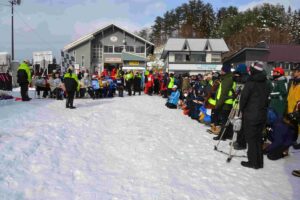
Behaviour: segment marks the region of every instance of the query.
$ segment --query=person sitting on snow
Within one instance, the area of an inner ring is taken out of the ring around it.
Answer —
[[[175,109],[177,108],[177,106],[179,99],[180,93],[177,89],[177,85],[174,85],[172,88],[172,92],[168,99],[167,103],[165,104],[168,108]]]

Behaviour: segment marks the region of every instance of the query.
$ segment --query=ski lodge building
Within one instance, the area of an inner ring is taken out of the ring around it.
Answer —
[[[148,55],[153,53],[154,49],[154,44],[114,24],[109,25],[99,29],[94,32],[84,36],[73,42],[69,44],[64,47],[63,51],[74,57],[74,63],[82,69],[86,69],[93,73],[97,71],[101,72],[105,69],[111,71],[115,67],[122,67],[123,70],[138,70],[142,71],[146,69],[147,57]]]
[[[192,75],[216,70],[220,70],[222,66],[222,54],[229,51],[228,47],[223,39],[202,39],[176,38],[170,38],[167,42],[161,56],[165,63],[166,69],[168,71],[171,73],[188,73]]]

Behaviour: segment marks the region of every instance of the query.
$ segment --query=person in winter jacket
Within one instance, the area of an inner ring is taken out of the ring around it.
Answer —
[[[287,116],[289,116],[296,111],[300,112],[300,107],[299,109],[300,103],[300,67],[298,64],[298,66],[292,69],[292,72],[293,78],[290,85],[287,100]],[[294,140],[296,141],[298,137],[299,131],[300,121],[297,122],[293,122],[295,130],[297,134]],[[296,144],[295,144],[292,146],[296,149],[300,149],[300,143]]]
[[[174,74],[170,73],[172,74],[169,74],[169,76],[167,86],[168,90],[167,91],[168,96],[171,94],[173,86],[174,86],[175,82]]]
[[[83,98],[88,90],[89,86],[90,88],[91,82],[89,78],[89,74],[85,72],[83,75],[82,79],[80,81],[80,90],[79,92],[80,96],[78,97]]]
[[[48,82],[50,83],[50,88],[52,92],[53,93],[57,100],[63,100],[62,87],[61,89],[62,85],[62,82],[60,77],[60,73],[59,72],[55,72],[54,77],[51,81],[52,82]]]
[[[75,93],[77,91],[79,91],[80,87],[77,76],[74,72],[74,68],[71,66],[69,66],[67,70],[67,72],[64,76],[64,85],[66,90],[67,96],[66,104],[66,108],[75,109],[74,105],[73,105]]]
[[[267,137],[270,142],[271,140],[271,144],[267,145],[264,149],[264,154],[267,154],[267,157],[272,160],[276,160],[284,157],[288,155],[288,151],[289,147],[293,144],[293,140],[295,136],[295,130],[293,126],[289,123],[285,123],[287,122],[281,118],[283,117],[279,117],[273,124],[272,122],[270,129],[266,132],[268,132]]]
[[[99,93],[101,93],[100,89],[100,85],[96,75],[93,75],[91,81],[91,87],[92,91],[91,91],[90,95],[93,99],[100,98],[101,94]]]
[[[157,72],[154,76],[154,87],[153,88],[154,94],[158,95],[159,94],[160,86],[159,74]]]
[[[266,73],[263,68],[263,62],[255,62],[250,68],[250,75],[245,85],[241,94],[240,103],[240,111],[242,112],[243,120],[243,130],[248,148],[247,157],[248,155],[248,161],[242,161],[241,164],[242,166],[256,169],[263,168],[263,152],[262,148],[263,138],[263,130],[265,126],[267,120],[268,98],[270,93],[270,89],[267,82]]]
[[[119,97],[123,97],[124,85],[124,80],[123,75],[119,75],[116,80],[116,83]]]
[[[129,96],[133,95],[132,94],[132,86],[134,75],[133,77],[133,73],[131,70],[129,73],[128,71],[125,75],[125,78],[126,88]]]
[[[175,109],[177,108],[177,106],[179,99],[180,93],[177,89],[177,85],[173,85],[172,91],[173,89],[173,91],[169,97],[167,102],[166,105],[168,108]]]
[[[140,96],[141,94],[141,78],[142,78],[140,74],[137,72],[136,73],[133,80],[133,87],[134,91],[133,94],[134,96],[136,92],[138,92]]]
[[[247,71],[247,66],[244,64],[239,64],[235,70],[234,75],[234,80],[237,84],[237,88],[236,95],[240,94],[244,87],[244,86],[248,79],[249,75]],[[246,143],[245,136],[243,130],[243,125],[240,130],[237,135],[237,139],[233,144],[234,149],[237,150],[241,150],[246,149]],[[234,103],[238,104],[237,106],[239,110],[239,104],[238,100],[235,100]],[[231,130],[233,133],[232,127],[231,125]],[[243,122],[241,123],[243,124]],[[243,118],[242,119],[243,121]]]
[[[147,77],[147,81],[146,86],[147,90],[146,88],[147,94],[151,96],[153,92],[154,80],[153,72],[151,71],[150,71]]]
[[[30,101],[31,99],[28,95],[28,89],[29,85],[31,82],[31,72],[29,66],[29,60],[24,60],[20,65],[17,71],[17,81],[19,84],[21,89],[21,93],[22,101]]]
[[[221,70],[221,82],[218,88],[216,95],[216,103],[214,112],[215,112],[212,116],[214,117],[213,121],[215,123],[211,130],[213,134],[218,135],[212,139],[217,140],[219,140],[221,135],[218,133],[220,133],[222,128],[225,128],[226,121],[228,120],[228,117],[232,108],[234,98],[233,94],[236,89],[236,84],[233,80],[233,75],[231,71],[231,66],[229,65],[223,65],[222,69]],[[222,139],[226,139],[230,136],[227,135],[223,135]]]
[[[270,103],[270,107],[275,110],[277,114],[281,117],[283,116],[286,108],[286,106],[287,100],[286,102],[287,94],[287,81],[285,77],[284,76],[284,71],[281,67],[277,67],[273,70],[272,87],[273,85],[272,91],[270,95],[271,100]]]

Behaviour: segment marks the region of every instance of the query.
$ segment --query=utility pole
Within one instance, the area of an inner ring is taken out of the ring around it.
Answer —
[[[14,5],[19,5],[21,4],[21,0],[12,0],[8,2],[11,4],[11,20],[12,24],[11,31],[12,45],[11,43],[12,47],[12,60],[14,60]]]

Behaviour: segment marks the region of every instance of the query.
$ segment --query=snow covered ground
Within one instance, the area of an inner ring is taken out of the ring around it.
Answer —
[[[240,161],[247,159],[234,157],[230,163],[226,163],[226,155],[213,150],[215,143],[212,139],[212,135],[206,133],[206,127],[194,121],[183,115],[181,110],[168,110],[164,105],[165,99],[143,95],[141,96],[95,100],[87,99],[75,100],[76,110],[65,109],[65,102],[48,99],[34,99],[29,102],[16,102],[12,101],[0,107],[0,199],[6,200],[15,199],[46,199],[120,200],[209,200],[252,200],[300,199],[300,179],[292,176],[290,171],[300,168],[300,152],[292,149],[289,157],[276,161],[271,161],[265,158],[265,167],[260,170],[248,169],[240,166]],[[229,146],[227,141],[221,143],[219,148],[228,152]],[[245,155],[245,151],[239,151],[238,155]]]

